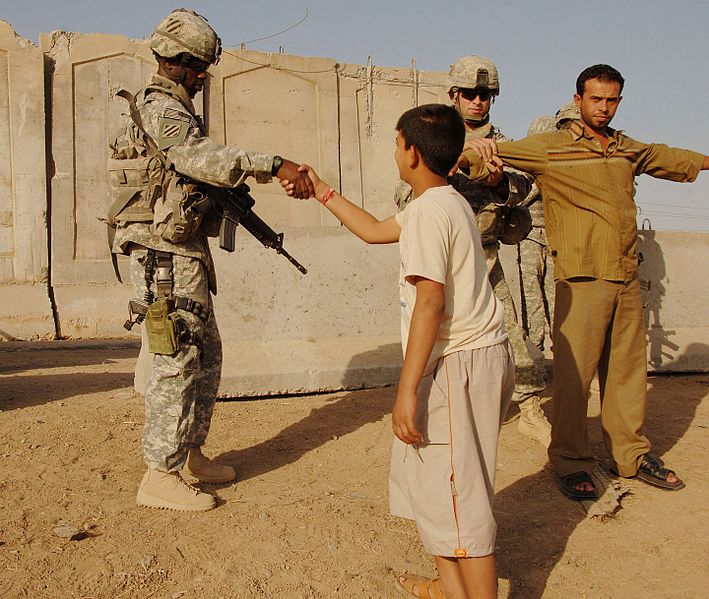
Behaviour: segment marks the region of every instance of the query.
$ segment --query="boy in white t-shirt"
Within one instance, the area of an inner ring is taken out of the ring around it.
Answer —
[[[514,387],[514,365],[503,322],[503,308],[490,286],[478,229],[470,205],[446,182],[462,151],[465,133],[461,117],[451,106],[428,104],[407,111],[398,120],[395,157],[401,178],[412,186],[415,198],[401,213],[380,221],[338,194],[304,164],[315,187],[316,196],[349,230],[368,243],[400,243],[401,257],[400,290],[404,360],[391,420],[395,434],[390,473],[390,507],[392,514],[415,520],[424,546],[434,557],[440,578],[431,580],[408,574],[396,577],[396,586],[410,596],[454,599],[474,597],[495,598],[497,583],[494,556],[496,527],[492,511],[498,433]]]

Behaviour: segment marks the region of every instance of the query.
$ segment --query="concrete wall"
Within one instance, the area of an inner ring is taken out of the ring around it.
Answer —
[[[98,219],[107,209],[106,145],[126,104],[114,95],[121,88],[137,91],[156,68],[147,44],[120,36],[57,32],[42,36],[40,51],[5,27],[0,32],[0,105],[0,138],[10,140],[0,152],[0,258],[2,262],[0,332],[8,339],[53,334],[71,338],[122,337],[130,288],[115,281],[106,247],[104,226]],[[318,203],[291,200],[275,184],[251,186],[258,214],[276,230],[285,232],[285,248],[310,270],[305,277],[273,251],[264,249],[244,231],[238,231],[237,251],[229,255],[214,247],[220,287],[215,301],[225,352],[222,395],[268,394],[380,385],[394,381],[401,360],[397,293],[398,247],[368,247],[350,234]],[[393,156],[395,123],[401,112],[417,104],[446,100],[442,90],[444,74],[364,65],[339,65],[335,60],[227,49],[198,105],[212,136],[223,142],[312,163],[326,180],[354,201],[379,217],[393,213],[393,188],[397,178]],[[645,260],[642,276],[652,281],[648,295],[650,369],[709,368],[707,316],[696,295],[685,292],[704,278],[687,268],[686,251],[701,256],[709,240],[706,234],[657,233],[641,230]],[[515,248],[504,248],[503,259],[513,290],[518,290]],[[12,69],[21,66],[24,80],[21,88],[12,85]],[[137,381],[139,388],[147,366],[143,363]],[[45,135],[44,114],[50,124]],[[49,208],[51,223],[43,220]],[[57,302],[52,314],[50,297]]]
[[[41,51],[28,41],[18,37],[7,23],[0,21],[0,294],[0,339],[51,337],[55,334],[54,320],[48,290],[48,237],[47,216],[48,212],[46,155],[44,57]]]
[[[645,313],[648,344],[648,367],[650,371],[678,372],[685,371],[709,371],[709,312],[706,306],[707,291],[706,286],[709,279],[709,265],[705,259],[709,254],[709,234],[693,232],[672,233],[656,231],[644,226],[639,232],[640,241],[639,250],[643,258],[640,268],[640,277],[644,285]]]
[[[110,259],[107,253],[106,226],[97,218],[105,216],[108,194],[106,161],[109,156],[108,140],[114,133],[120,113],[126,110],[125,102],[115,97],[115,92],[122,88],[138,90],[154,70],[154,62],[149,47],[121,36],[91,35],[55,32],[41,37],[41,45],[52,65],[51,92],[51,136],[50,145],[54,166],[51,182],[51,236],[52,286],[56,300],[60,335],[73,338],[121,336],[121,315],[128,313],[123,300],[124,291],[114,280]]]

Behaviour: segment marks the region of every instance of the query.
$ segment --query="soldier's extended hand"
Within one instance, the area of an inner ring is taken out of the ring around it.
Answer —
[[[299,174],[305,174],[309,179],[313,185],[313,189],[317,190],[318,185],[322,185],[323,183],[315,171],[308,165],[304,163],[297,168]],[[289,196],[293,196],[295,193],[295,184],[288,179],[280,179],[280,184]],[[312,196],[316,196],[314,191]]]
[[[306,171],[301,171],[299,165],[289,160],[284,159],[283,163],[276,175],[288,195],[300,199],[307,199],[314,196],[315,192],[313,184]]]
[[[277,179],[283,189],[289,196],[293,196],[295,193],[295,183],[289,179]],[[309,170],[313,170],[306,164],[301,164],[298,168],[298,174],[303,173],[307,176]]]
[[[498,149],[495,140],[487,138],[479,138],[475,139],[470,139],[465,141],[464,146],[464,151],[469,149],[473,151],[487,162],[491,161],[493,156],[498,154]]]

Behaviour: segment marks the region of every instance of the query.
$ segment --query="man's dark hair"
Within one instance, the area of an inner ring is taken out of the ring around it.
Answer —
[[[417,148],[429,170],[442,177],[447,177],[449,172],[457,162],[463,149],[465,137],[465,127],[463,119],[455,109],[451,106],[440,104],[426,104],[411,109],[402,114],[397,123],[396,128],[403,138],[406,150],[413,145]]]
[[[583,70],[576,80],[576,92],[579,96],[583,96],[586,81],[592,79],[596,78],[602,81],[611,82],[616,82],[620,84],[620,93],[624,86],[624,79],[618,70],[606,64],[597,64]]]

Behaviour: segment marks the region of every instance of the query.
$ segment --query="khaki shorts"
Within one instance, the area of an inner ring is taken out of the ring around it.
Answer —
[[[392,452],[390,476],[390,510],[391,514],[415,520],[425,549],[433,555],[452,557],[479,557],[493,554],[497,527],[492,513],[498,436],[514,387],[514,364],[509,341],[492,346],[455,352],[439,360],[433,372],[422,379],[418,389],[417,426],[426,441],[418,446],[408,445],[395,438]]]

